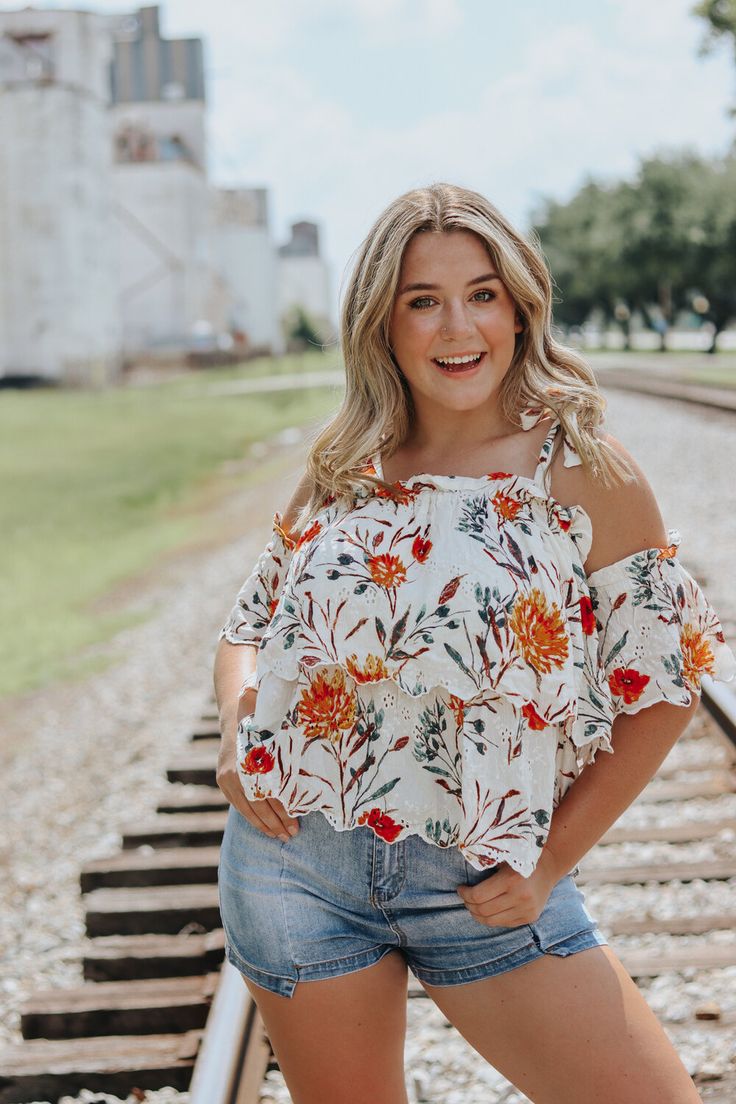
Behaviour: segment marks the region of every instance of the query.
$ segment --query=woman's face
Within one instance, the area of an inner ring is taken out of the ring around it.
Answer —
[[[398,290],[390,316],[389,337],[396,361],[407,379],[418,414],[430,407],[460,411],[496,404],[498,392],[515,352],[515,337],[523,328],[514,303],[499,276],[483,242],[472,232],[460,230],[451,232],[418,232],[409,242],[402,261]],[[447,359],[473,355],[473,363],[447,364]]]

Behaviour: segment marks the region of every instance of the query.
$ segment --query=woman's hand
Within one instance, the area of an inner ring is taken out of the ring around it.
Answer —
[[[473,886],[461,885],[456,888],[471,914],[478,922],[488,926],[511,927],[535,922],[541,914],[558,877],[552,869],[539,863],[530,876],[526,878],[504,861],[496,873]]]
[[[227,800],[248,822],[269,836],[288,841],[299,829],[298,818],[291,818],[279,800],[274,798],[255,801],[248,800],[243,791],[236,765],[238,724],[240,719],[252,712],[255,704],[255,691],[248,691],[241,701],[239,711],[220,715],[221,738],[216,771],[216,783]]]

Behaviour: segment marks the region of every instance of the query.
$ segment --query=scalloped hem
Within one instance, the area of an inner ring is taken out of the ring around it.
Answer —
[[[361,824],[355,821],[345,824],[341,823],[324,807],[316,806],[306,811],[296,809],[276,794],[267,789],[257,797],[249,793],[243,783],[243,775],[239,772],[242,787],[248,801],[263,800],[278,800],[290,817],[298,818],[318,812],[323,815],[334,830],[340,832],[352,831],[358,828],[367,828],[379,839],[390,846],[401,841],[414,836],[439,850],[447,851],[454,848],[459,851],[465,861],[479,871],[486,871],[505,863],[526,878],[532,875],[543,849],[538,850],[537,862],[532,863],[512,854],[506,857],[495,856],[484,863],[456,843],[444,844],[438,843],[426,835],[423,824],[411,821],[402,825],[403,831],[393,840],[389,840],[376,831],[367,823]],[[429,814],[424,814],[426,820]]]
[[[268,659],[266,651],[261,647],[258,660],[259,684],[267,674],[285,683],[297,687],[304,682],[304,676],[308,675],[310,683],[316,672],[327,670],[339,670],[353,689],[380,692],[383,687],[390,686],[410,700],[415,701],[420,698],[436,696],[438,691],[443,691],[461,701],[464,706],[471,707],[488,703],[507,703],[519,714],[527,705],[540,714],[545,708],[558,703],[558,690],[549,689],[546,703],[540,694],[536,681],[530,678],[530,686],[526,689],[512,690],[501,687],[462,685],[459,677],[447,678],[438,675],[430,685],[417,683],[412,689],[403,679],[400,671],[380,678],[356,678],[344,661],[330,659],[317,661],[311,664],[298,660],[296,673],[279,671]],[[545,727],[551,729],[573,723],[578,714],[578,699],[573,697],[565,705],[560,707],[553,720],[547,722]],[[570,680],[558,679],[558,686],[571,686]]]
[[[571,737],[571,742],[576,751],[576,759],[578,767],[581,771],[594,763],[598,752],[602,751],[609,754],[615,753],[610,734],[599,734],[591,737],[581,744],[576,743]]]
[[[246,640],[241,636],[237,635],[237,631],[227,627],[223,627],[220,631],[218,640],[224,639],[233,644],[248,644],[258,648],[260,644],[261,636],[254,636]]]
[[[624,702],[619,709],[614,696],[614,719],[620,715],[633,716],[652,706],[663,703],[688,708],[691,704],[695,695],[699,701],[702,696],[702,690],[686,687],[683,692],[687,694],[687,700],[673,700],[664,689],[658,687],[658,693],[644,700],[639,700],[628,704]]]

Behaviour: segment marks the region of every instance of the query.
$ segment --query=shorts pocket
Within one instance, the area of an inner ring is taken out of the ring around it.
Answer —
[[[480,870],[463,858],[465,873],[465,883],[470,886],[476,885],[495,874],[502,868],[498,865]]]
[[[564,876],[556,883],[540,916],[529,927],[537,945],[545,953],[566,955],[572,952],[563,945],[568,941],[581,934],[593,930],[596,924],[585,907],[583,895],[576,885],[572,876],[569,874]]]

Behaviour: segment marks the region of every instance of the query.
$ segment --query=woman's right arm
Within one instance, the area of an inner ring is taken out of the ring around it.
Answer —
[[[215,695],[217,699],[221,737],[216,773],[217,785],[228,801],[249,822],[269,835],[283,837],[288,828],[296,823],[276,798],[250,802],[243,792],[236,766],[238,722],[254,711],[257,692],[255,688],[247,687],[239,698],[241,685],[256,667],[256,648],[252,646],[234,645],[224,638],[219,641],[216,652],[214,670]]]
[[[255,711],[257,689],[243,685],[256,669],[257,650],[264,631],[270,620],[283,585],[294,543],[288,532],[309,493],[306,476],[303,476],[283,515],[275,514],[273,537],[259,557],[251,573],[242,585],[228,619],[221,631],[216,651],[213,676],[220,725],[221,739],[216,776],[217,784],[227,799],[246,820],[270,836],[283,836],[287,830],[298,829],[298,821],[291,817],[276,798],[259,801],[248,801],[241,785],[236,763],[238,722]]]

